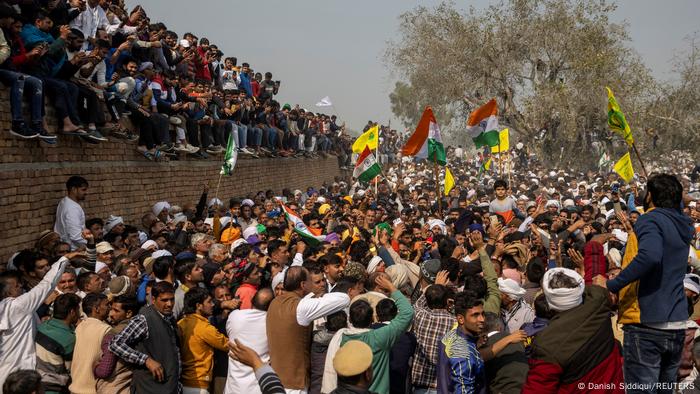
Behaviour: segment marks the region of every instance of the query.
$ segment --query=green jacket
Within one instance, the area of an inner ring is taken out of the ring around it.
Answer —
[[[479,252],[479,257],[482,269],[483,275],[487,285],[487,294],[484,299],[484,304],[483,306],[484,312],[490,312],[500,314],[500,309],[501,303],[500,292],[498,288],[497,277],[493,264],[488,254],[483,250]]]
[[[398,309],[398,314],[389,324],[380,328],[359,334],[351,335],[343,335],[341,342],[341,346],[350,340],[359,340],[369,345],[373,352],[372,371],[373,369],[373,379],[370,389],[371,392],[384,393],[389,393],[390,389],[390,368],[389,364],[391,349],[401,336],[409,327],[413,317],[414,311],[409,301],[405,298],[401,292],[397,290],[391,294],[391,298],[395,301]]]

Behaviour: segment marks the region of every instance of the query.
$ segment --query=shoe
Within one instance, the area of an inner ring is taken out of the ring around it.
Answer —
[[[44,130],[42,126],[40,129],[35,129],[35,131],[39,132],[39,139],[44,142],[48,144],[53,145],[57,143],[57,136],[55,135],[50,134],[45,130]]]
[[[195,153],[201,150],[199,149],[201,148],[192,145],[188,143],[185,146],[186,149],[191,153]]]
[[[30,139],[35,138],[39,136],[38,132],[29,128],[22,122],[12,122],[12,125],[10,129],[10,134],[20,138],[26,139]]]
[[[242,148],[242,152],[247,154],[254,155],[255,153],[254,151],[246,147],[247,148]]]
[[[205,148],[205,151],[210,154],[214,154],[213,155],[221,153],[222,152],[219,148],[221,147],[214,146],[210,146]]]
[[[111,133],[111,137],[112,136],[119,139],[128,139],[128,133],[124,131],[120,130],[117,129]]]
[[[91,130],[86,134],[87,139],[99,142],[105,142],[109,140],[103,136],[102,135],[99,131],[95,130]]]
[[[174,144],[170,143],[171,144],[163,144],[158,147],[158,151],[159,150],[166,153],[173,153],[175,152],[175,148]]]
[[[139,137],[139,136],[130,132],[127,132],[127,138],[126,136],[127,141],[132,142],[138,141]]]

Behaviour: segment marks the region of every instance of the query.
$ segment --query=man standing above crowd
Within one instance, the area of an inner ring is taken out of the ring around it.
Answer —
[[[142,309],[139,315],[131,319],[122,332],[116,335],[110,344],[109,349],[123,360],[135,366],[132,381],[132,393],[151,393],[172,394],[180,392],[180,356],[176,324],[172,316],[174,301],[174,288],[169,282],[157,282],[151,289],[152,304]]]
[[[56,221],[54,227],[54,231],[60,235],[62,241],[71,244],[71,250],[75,250],[84,247],[87,243],[86,239],[82,237],[82,232],[85,227],[85,215],[80,203],[86,199],[88,187],[88,183],[85,178],[78,176],[72,176],[67,180],[66,185],[67,195],[59,202],[56,212]]]
[[[273,300],[268,310],[266,331],[269,344],[271,365],[278,374],[288,394],[305,393],[309,386],[310,378],[310,347],[312,324],[316,319],[346,308],[349,304],[350,299],[347,294],[338,292],[326,294],[322,297],[314,298],[305,297],[311,292],[312,285],[309,272],[306,268],[294,266],[288,269],[284,281],[284,293]]]
[[[660,383],[669,384],[676,382],[684,340],[684,336],[688,314],[683,282],[688,266],[688,248],[695,232],[690,219],[682,213],[683,186],[675,177],[667,174],[660,174],[649,177],[644,203],[644,214],[637,219],[632,238],[636,235],[638,250],[635,257],[633,250],[627,249],[620,274],[607,282],[607,288],[614,293],[620,293],[620,302],[621,308],[618,322],[624,325],[624,372],[625,382],[649,385]],[[628,243],[635,241],[628,239]]]

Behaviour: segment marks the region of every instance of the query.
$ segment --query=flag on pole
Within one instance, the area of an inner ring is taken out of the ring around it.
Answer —
[[[491,167],[492,161],[491,157],[490,157],[481,165],[480,170],[480,172],[484,172],[489,171]]]
[[[494,153],[505,152],[509,150],[509,129],[507,128],[505,129],[500,131],[498,135],[499,137],[499,141],[496,145],[491,147],[491,152]]]
[[[353,153],[362,153],[365,147],[369,147],[370,150],[376,150],[378,145],[378,138],[379,130],[378,125],[375,125],[358,137],[353,143],[352,148]]]
[[[499,142],[498,121],[497,116],[498,112],[498,108],[495,98],[491,100],[471,113],[467,122],[467,130],[475,145],[478,148],[482,146],[498,146]]]
[[[603,152],[603,153],[600,158],[598,163],[598,167],[602,169],[603,168],[609,168],[612,163],[610,157],[607,152]]]
[[[446,165],[446,153],[442,141],[439,127],[430,106],[427,106],[414,132],[403,147],[401,151],[403,156],[413,156],[435,162],[441,165]]]
[[[454,187],[455,183],[454,179],[448,167],[446,165],[445,169],[444,188],[444,195],[447,196],[452,189]]]
[[[369,146],[365,146],[364,150],[357,160],[357,163],[355,167],[353,172],[353,176],[359,180],[364,182],[368,182],[373,179],[381,172],[381,168],[377,160],[375,155],[371,153]]]
[[[233,138],[233,134],[230,134],[228,139],[226,151],[223,164],[221,168],[220,175],[232,175],[233,170],[235,166],[237,160],[237,156],[238,152],[235,148],[235,144]]]
[[[326,237],[325,235],[314,235],[309,228],[308,229],[301,218],[297,216],[295,212],[291,210],[279,200],[286,217],[293,225],[293,229],[303,238],[312,245],[317,245],[321,242],[325,241]]]
[[[621,110],[610,88],[606,87],[608,95],[608,124],[610,129],[621,135],[627,144],[631,146],[634,142],[633,136],[629,125],[626,120],[624,113]]]
[[[317,103],[316,104],[317,107],[329,107],[333,105],[331,100],[329,96],[326,96],[323,98]]]
[[[634,175],[634,170],[632,164],[631,157],[629,152],[622,156],[614,166],[614,170],[627,184],[633,179]]]

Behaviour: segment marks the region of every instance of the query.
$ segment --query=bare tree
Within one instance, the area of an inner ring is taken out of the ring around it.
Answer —
[[[393,112],[408,126],[416,124],[424,105],[431,104],[446,132],[466,137],[465,122],[469,112],[492,97],[497,98],[502,123],[512,126],[520,138],[548,157],[561,156],[574,160],[591,153],[585,145],[608,136],[605,107],[607,99],[604,87],[610,85],[627,113],[643,113],[650,100],[658,97],[659,88],[636,52],[630,48],[627,25],[611,22],[609,17],[617,6],[604,0],[505,0],[478,13],[474,8],[459,11],[453,2],[445,2],[434,8],[418,7],[400,16],[400,39],[396,42],[390,42],[384,58],[400,80],[390,97]]]

